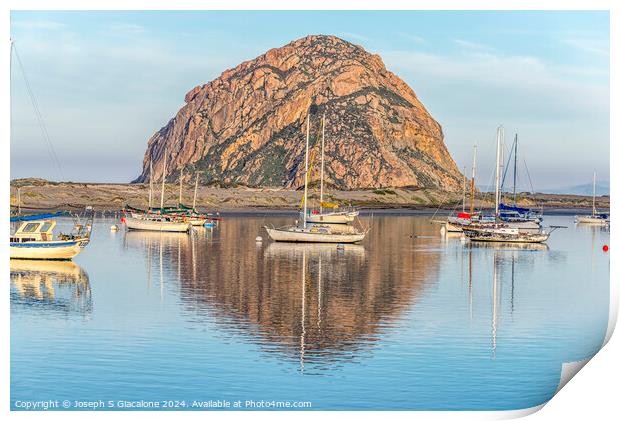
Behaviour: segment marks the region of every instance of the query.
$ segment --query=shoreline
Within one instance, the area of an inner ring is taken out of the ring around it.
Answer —
[[[20,189],[22,212],[58,211],[62,210],[76,212],[90,205],[98,212],[110,212],[119,211],[126,205],[142,208],[148,207],[148,184],[93,183],[60,183],[26,179],[11,182],[11,210],[16,211],[18,185]],[[379,188],[374,189],[342,191],[328,190],[324,196],[324,200],[344,206],[350,204],[358,208],[364,214],[447,214],[460,211],[462,204],[462,192],[448,192],[417,188]],[[198,210],[234,214],[250,214],[271,213],[294,214],[298,212],[302,192],[281,188],[215,187],[199,186],[196,203]],[[520,193],[517,198],[518,206],[542,208],[544,214],[586,214],[591,212],[592,200],[590,196],[549,194],[535,193]],[[493,194],[476,192],[475,206],[476,210],[490,210],[494,209]],[[165,192],[164,205],[173,206],[179,202],[179,190],[177,185],[168,185]],[[610,196],[597,197],[597,208],[604,212],[609,209]],[[193,201],[193,185],[184,188],[183,203],[190,206]],[[153,206],[159,206],[161,200],[160,191],[156,187],[152,199]],[[318,203],[319,193],[313,188],[309,197],[310,204]],[[470,202],[466,201],[466,210]]]

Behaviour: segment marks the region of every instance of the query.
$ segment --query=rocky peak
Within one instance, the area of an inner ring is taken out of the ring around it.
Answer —
[[[185,104],[173,119],[149,139],[143,163],[143,171],[136,181],[143,182],[149,180],[149,161],[153,159],[154,177],[160,179],[163,166],[163,155],[167,151],[169,179],[175,180],[184,168],[184,177],[190,178],[195,171],[203,171],[202,181],[257,186],[284,186],[296,188],[303,184],[303,163],[305,144],[305,120],[311,105],[316,104],[317,114],[311,117],[311,136],[313,144],[317,143],[321,116],[325,114],[325,170],[326,182],[343,189],[395,186],[411,186],[457,190],[461,184],[461,176],[444,143],[441,127],[430,115],[408,85],[386,69],[380,57],[335,36],[310,35],[279,48],[272,49],[253,60],[245,61],[204,85],[195,87],[185,95]]]

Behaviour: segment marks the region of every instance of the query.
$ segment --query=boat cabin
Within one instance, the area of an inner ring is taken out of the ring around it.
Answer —
[[[21,224],[15,233],[10,236],[10,243],[20,243],[36,241],[53,241],[53,230],[56,225],[56,221],[50,220],[42,220],[38,221],[26,221]]]

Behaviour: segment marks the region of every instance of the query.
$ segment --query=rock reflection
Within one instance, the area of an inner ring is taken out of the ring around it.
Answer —
[[[47,311],[56,311],[67,313],[89,314],[92,310],[92,303],[91,290],[88,275],[79,265],[70,261],[50,261],[18,260],[12,259],[10,263],[11,295],[11,306],[20,306]]]
[[[318,368],[354,358],[370,348],[384,330],[393,327],[424,289],[430,274],[437,273],[438,253],[408,254],[387,235],[375,237],[369,245],[256,243],[254,239],[262,224],[259,218],[229,218],[212,233],[197,232],[180,238],[163,234],[127,233],[128,246],[142,248],[150,271],[165,274],[163,282],[177,278],[185,316],[191,318],[197,326],[212,320],[222,331],[247,337],[265,352],[276,353],[281,357],[300,362],[300,368],[306,371],[309,363]],[[373,247],[382,252],[368,253],[365,247]]]

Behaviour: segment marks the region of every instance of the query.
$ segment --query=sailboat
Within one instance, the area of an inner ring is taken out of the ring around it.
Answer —
[[[200,172],[196,172],[196,176],[194,190],[193,203],[191,208],[182,204],[182,190],[183,182],[182,177],[183,173],[181,169],[181,174],[179,178],[179,194],[178,209],[179,213],[183,213],[187,218],[187,219],[192,226],[204,226],[208,219],[209,219],[207,215],[200,214],[196,210],[196,202],[198,185],[198,181]]]
[[[91,206],[86,207],[86,222],[82,222],[78,219],[74,221],[74,226],[71,233],[67,234],[60,233],[56,236],[53,231],[57,223],[55,218],[66,215],[65,212],[38,214],[22,214],[21,187],[17,186],[17,213],[10,216],[10,223],[20,223],[10,227],[10,259],[59,260],[70,260],[81,252],[90,242],[94,213]],[[52,159],[55,163],[62,177],[62,170],[53,148],[45,123],[41,114],[33,91],[28,80],[24,67],[16,46],[11,38],[10,43],[10,62],[15,56],[27,88],[28,95],[32,104],[37,122],[50,149]]]
[[[303,202],[303,223],[300,225],[294,225],[277,228],[273,227],[264,227],[271,239],[275,241],[292,242],[344,243],[355,243],[363,240],[368,231],[358,231],[350,227],[352,229],[343,230],[335,228],[329,225],[323,225],[313,224],[308,221],[307,203],[308,193],[308,161],[309,149],[310,127],[310,116],[313,107],[311,107],[306,120],[306,136],[305,159],[304,191]]]
[[[470,210],[468,214],[465,210],[466,192],[467,184],[464,170],[463,197],[462,212],[458,213],[456,217],[452,216],[448,217],[444,225],[446,232],[463,232],[463,226],[471,223],[477,215],[474,215],[475,185],[476,157],[477,149],[477,145],[474,145],[473,154],[472,176],[471,185],[471,191]]]
[[[322,122],[321,151],[320,189],[319,210],[312,210],[306,217],[308,222],[313,223],[336,224],[345,224],[354,221],[359,214],[358,210],[351,208],[349,209],[339,210],[339,205],[331,203],[324,202],[323,198],[324,184],[324,154],[325,132],[325,115],[323,115]],[[330,211],[324,211],[326,210],[323,208],[334,209]]]
[[[501,189],[500,192],[499,219],[514,228],[533,230],[539,229],[542,222],[542,217],[540,213],[532,209],[517,206],[516,190],[517,178],[517,162],[518,140],[518,136],[516,133],[511,152],[514,152],[513,161],[513,205],[506,205],[501,199]],[[506,170],[503,174],[502,187],[506,176],[507,172]]]
[[[593,184],[592,207],[592,214],[583,216],[575,216],[575,222],[578,223],[593,224],[600,225],[605,225],[609,223],[609,215],[602,213],[598,213],[596,209],[596,172],[594,172],[593,179]]]
[[[173,215],[163,214],[166,170],[166,164],[167,150],[164,153],[164,161],[162,177],[162,185],[160,205],[160,213],[151,212],[152,188],[152,171],[150,174],[149,205],[149,212],[144,212],[127,206],[124,211],[125,215],[121,220],[125,225],[128,230],[138,230],[168,232],[187,232],[191,229],[191,225],[186,218]],[[150,165],[152,170],[152,162]]]
[[[495,183],[495,221],[491,223],[479,222],[463,226],[463,231],[467,238],[473,241],[498,242],[533,243],[541,243],[546,241],[549,237],[552,231],[560,227],[556,226],[552,226],[550,231],[548,232],[539,227],[537,230],[521,230],[517,227],[511,226],[511,224],[501,221],[500,217],[500,203],[501,199],[500,176],[503,172],[500,165],[502,158],[503,126],[497,128],[497,143],[496,160]]]

